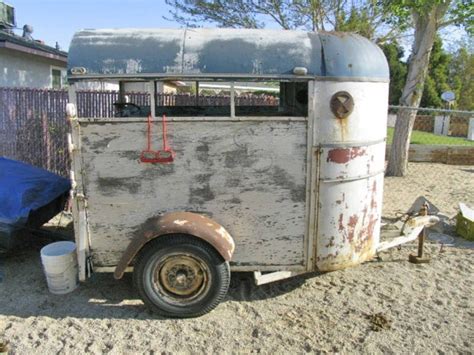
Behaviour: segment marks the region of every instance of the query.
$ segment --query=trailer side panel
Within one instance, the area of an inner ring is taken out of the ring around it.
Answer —
[[[93,263],[97,266],[115,266],[130,241],[148,219],[163,213],[173,211],[191,211],[207,215],[225,227],[237,242],[232,266],[257,270],[260,266],[277,269],[304,266],[304,242],[305,234],[307,121],[266,120],[233,122],[225,119],[207,121],[196,118],[184,122],[178,121],[168,122],[168,141],[177,154],[172,164],[141,163],[139,158],[146,145],[146,122],[129,122],[119,119],[115,122],[81,123],[83,171]],[[161,126],[158,121],[153,126],[154,149],[161,148]]]

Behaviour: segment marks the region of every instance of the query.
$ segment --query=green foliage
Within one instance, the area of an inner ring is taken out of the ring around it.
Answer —
[[[452,9],[448,15],[448,21],[452,22],[455,26],[463,27],[469,35],[474,35],[474,2],[471,0],[457,0],[459,1],[454,1],[455,5]]]
[[[436,8],[436,14],[439,18],[438,24],[438,28],[454,25],[463,28],[467,33],[474,34],[474,3],[470,0],[382,0],[388,10],[393,16],[389,21],[393,26],[397,26],[403,30],[413,27],[412,18],[428,16],[432,14],[432,10]]]
[[[451,59],[451,55],[443,50],[442,42],[439,36],[436,37],[431,53],[428,71],[428,75],[425,82],[422,98],[420,105],[423,107],[434,107],[441,108],[445,106],[445,104],[441,98],[441,94],[445,91],[453,91],[453,89],[449,83],[449,66]]]
[[[434,43],[430,58],[430,62],[428,70],[428,75],[425,82],[421,106],[424,107],[432,107],[445,108],[445,103],[441,98],[441,94],[446,91],[454,91],[456,98],[453,108],[470,111],[474,110],[474,54],[468,52],[468,50],[462,47],[454,54],[446,52],[443,48],[441,38],[437,37]]]
[[[402,48],[398,44],[395,40],[393,42],[385,44],[381,46],[387,59],[389,65],[390,71],[390,79],[389,102],[390,105],[398,105],[405,84],[407,72],[407,64],[402,61],[404,53]]]
[[[449,71],[449,83],[456,95],[456,108],[463,110],[474,111],[474,53],[469,53],[467,49],[460,47],[457,52],[453,54]]]
[[[436,135],[432,133],[422,131],[418,131],[414,130],[412,133],[410,144],[431,145],[445,145],[468,146],[474,146],[474,141],[470,141],[465,138],[460,137],[456,137]],[[393,141],[394,129],[390,127],[387,130],[387,144],[392,144]]]
[[[350,11],[349,17],[347,19],[343,18],[340,18],[338,31],[351,32],[355,32],[359,34],[368,38],[374,38],[375,33],[375,29],[371,20],[371,15],[368,8],[364,8],[359,11],[354,6]]]

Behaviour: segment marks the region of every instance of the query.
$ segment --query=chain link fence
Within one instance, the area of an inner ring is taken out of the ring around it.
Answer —
[[[44,168],[60,175],[66,176],[69,169],[69,160],[67,148],[67,134],[69,128],[65,119],[65,108],[68,101],[67,92],[59,90],[13,89],[0,88],[0,155],[26,162],[33,165]]]
[[[409,161],[416,162],[420,162],[443,163],[453,165],[474,165],[474,112],[463,111],[421,108],[416,110],[418,113],[415,120],[410,141]],[[388,117],[387,138],[387,157],[390,150],[393,139],[397,117],[397,111],[402,108],[398,106],[391,106]]]
[[[418,110],[411,137],[409,153],[408,174],[404,177],[385,177],[383,216],[390,218],[395,218],[408,211],[415,199],[421,196],[429,200],[433,211],[439,210],[453,226],[454,216],[459,211],[459,203],[465,203],[474,208],[474,112],[423,108]],[[391,106],[389,111],[387,133],[387,159],[390,151],[398,112],[401,108],[397,106]]]

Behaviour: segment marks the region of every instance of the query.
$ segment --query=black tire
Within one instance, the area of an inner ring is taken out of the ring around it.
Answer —
[[[200,316],[211,311],[222,301],[228,291],[230,280],[230,270],[229,263],[225,261],[215,249],[204,241],[192,236],[184,235],[168,235],[156,239],[148,243],[136,258],[133,275],[134,284],[145,304],[158,314],[167,317],[183,318]]]

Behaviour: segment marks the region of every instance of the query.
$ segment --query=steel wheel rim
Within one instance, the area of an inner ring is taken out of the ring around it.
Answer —
[[[169,303],[176,305],[185,305],[197,302],[207,294],[211,283],[211,273],[209,268],[203,260],[195,255],[179,253],[175,253],[166,255],[158,259],[153,265],[152,286],[154,290],[158,295]]]

